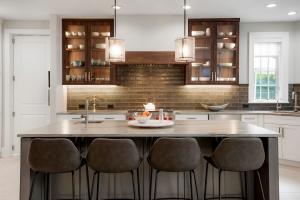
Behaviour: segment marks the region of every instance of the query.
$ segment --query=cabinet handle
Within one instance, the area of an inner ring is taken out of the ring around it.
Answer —
[[[191,120],[196,120],[198,118],[192,117],[188,117],[190,118],[185,118]]]
[[[107,120],[112,120],[116,118],[108,117],[103,118]]]

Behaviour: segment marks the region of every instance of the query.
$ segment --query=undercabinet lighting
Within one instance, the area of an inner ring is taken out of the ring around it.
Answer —
[[[298,13],[294,11],[292,11],[288,12],[289,17],[290,16],[295,15]]]
[[[112,6],[112,8],[116,10],[120,10],[121,8],[121,6],[115,5],[117,6]]]
[[[277,7],[277,4],[273,3],[271,3],[265,6],[268,8],[273,8]]]
[[[187,10],[191,9],[191,6],[190,5],[186,5],[182,7],[184,8],[183,9]]]

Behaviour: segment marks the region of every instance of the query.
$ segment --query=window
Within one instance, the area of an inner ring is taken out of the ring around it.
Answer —
[[[273,103],[278,101],[284,103],[288,103],[288,58],[287,60],[288,52],[288,33],[250,33],[249,58],[249,103]]]

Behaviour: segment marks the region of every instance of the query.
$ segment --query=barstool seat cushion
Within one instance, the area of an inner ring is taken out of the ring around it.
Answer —
[[[174,172],[181,172],[188,171],[196,169],[200,161],[200,149],[197,141],[193,138],[160,138],[155,142],[150,151],[148,159],[150,166],[156,169],[161,171]]]
[[[211,164],[215,167],[222,170],[229,171],[240,172],[251,171],[259,169],[263,164],[265,160],[265,153],[262,141],[258,138],[226,138],[220,143],[214,152],[211,156],[205,156],[204,158]]]
[[[30,147],[28,158],[29,163],[30,167],[33,171],[48,173],[61,173],[70,172],[75,170],[79,168],[81,164],[81,158],[80,154],[78,150],[75,146],[70,140],[61,138],[62,139],[46,139],[38,138],[32,140]]]
[[[142,159],[135,144],[132,140],[128,139],[96,139],[92,141],[89,147],[86,160],[89,167],[96,171],[100,172],[109,173],[116,173],[129,172],[138,168],[142,160]]]

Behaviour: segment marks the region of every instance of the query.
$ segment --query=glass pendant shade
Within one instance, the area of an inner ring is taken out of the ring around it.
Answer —
[[[178,62],[191,62],[195,60],[195,38],[193,37],[182,37],[184,38],[179,38],[175,40],[175,61]]]
[[[110,38],[106,38],[106,47],[105,56],[105,60],[109,62],[125,62],[125,41],[121,39],[117,39],[117,38],[112,37]]]

